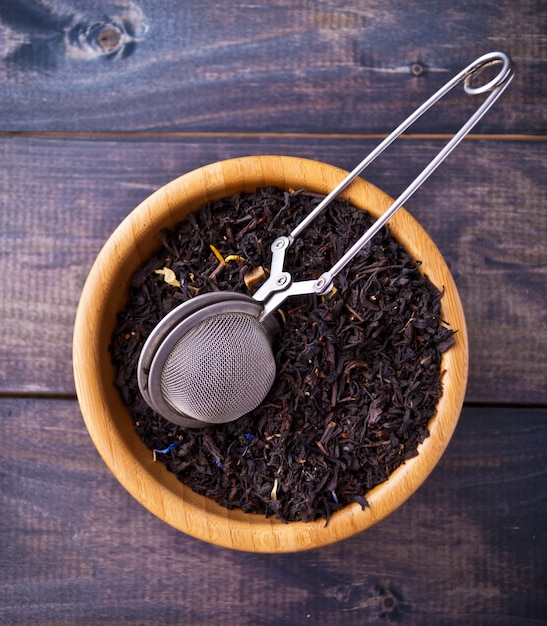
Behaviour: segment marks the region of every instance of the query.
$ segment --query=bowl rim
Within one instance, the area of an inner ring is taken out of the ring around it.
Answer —
[[[136,434],[129,413],[113,383],[115,376],[108,349],[116,315],[125,301],[129,278],[158,245],[162,228],[171,227],[204,204],[243,191],[273,185],[287,190],[303,188],[325,194],[343,179],[347,172],[329,164],[297,157],[267,155],[235,158],[206,165],[172,180],[145,199],[120,223],[99,252],[83,288],[75,320],[73,342],[73,365],[76,390],[82,416],[94,444],[109,469],[128,492],[153,514],[180,531],[213,544],[239,550],[257,552],[291,552],[320,547],[347,538],[372,526],[398,508],[417,490],[434,468],[447,446],[457,424],[463,403],[468,376],[468,341],[464,313],[455,283],[440,252],[420,224],[402,207],[389,222],[392,235],[404,244],[410,255],[422,261],[421,269],[444,294],[441,304],[443,315],[457,331],[455,345],[443,354],[442,365],[444,372],[443,391],[429,425],[430,435],[419,447],[419,453],[395,470],[387,480],[365,494],[370,507],[363,510],[356,502],[334,513],[326,526],[324,520],[285,523],[259,514],[244,513],[237,509],[228,510],[184,485],[160,462],[154,462],[151,453]],[[391,204],[391,198],[381,190],[358,177],[340,196],[360,208],[366,208],[374,217],[380,214]]]

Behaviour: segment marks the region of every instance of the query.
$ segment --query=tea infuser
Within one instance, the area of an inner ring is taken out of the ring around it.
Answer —
[[[271,246],[272,257],[269,277],[253,296],[230,292],[215,292],[198,295],[175,308],[157,324],[143,346],[137,369],[138,384],[143,398],[152,409],[171,422],[187,427],[200,427],[233,421],[254,409],[264,400],[275,380],[276,368],[271,339],[278,324],[272,314],[290,296],[312,294],[322,295],[328,293],[337,274],[346,266],[456,147],[491,107],[513,79],[514,69],[510,57],[502,52],[492,52],[478,58],[443,86],[393,131],[286,236],[278,237]],[[294,282],[290,273],[284,269],[286,252],[303,230],[325,210],[328,205],[392,143],[410,126],[446,94],[462,81],[467,95],[489,94],[482,104],[445,146],[393,203],[337,262],[317,279]],[[494,78],[478,86],[477,79],[486,69],[500,64],[501,68]]]

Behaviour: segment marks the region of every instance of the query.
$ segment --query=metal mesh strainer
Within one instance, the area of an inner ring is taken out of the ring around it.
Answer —
[[[320,295],[329,292],[334,278],[384,225],[462,140],[490,108],[512,80],[513,70],[511,59],[501,51],[481,56],[449,81],[401,124],[385,139],[287,236],[276,239],[272,245],[270,276],[253,297],[232,293],[216,293],[199,295],[178,307],[159,322],[143,346],[137,370],[139,387],[146,402],[166,419],[184,426],[197,427],[234,420],[253,409],[265,398],[275,378],[275,361],[271,346],[272,329],[275,322],[270,314],[290,296],[314,293]],[[286,250],[306,226],[325,210],[328,205],[392,143],[410,126],[448,92],[462,81],[468,95],[489,94],[475,112],[437,155],[382,215],[332,267],[315,280],[293,282],[291,274],[283,269]],[[495,77],[483,84],[476,85],[478,77],[485,69],[501,65],[501,69]]]
[[[198,296],[175,308],[156,326],[143,346],[137,369],[139,387],[146,402],[163,417],[182,426],[194,427],[231,421],[252,410],[264,399],[272,385],[276,374],[275,358],[272,349],[271,338],[278,324],[273,317],[260,321],[259,316],[263,309],[262,305],[249,296],[237,293],[214,292]]]
[[[164,397],[174,410],[203,422],[220,423],[235,420],[258,406],[270,389],[275,379],[276,369],[270,339],[263,326],[254,315],[242,313],[221,313],[200,322],[184,335],[174,346],[166,359],[161,375],[161,390]]]

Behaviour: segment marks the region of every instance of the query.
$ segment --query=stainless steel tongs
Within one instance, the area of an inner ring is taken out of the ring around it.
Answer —
[[[259,319],[262,320],[281,305],[285,299],[293,295],[318,294],[326,294],[331,288],[334,277],[349,263],[366,244],[388,221],[456,147],[485,114],[508,86],[514,75],[514,69],[511,58],[503,52],[491,52],[478,58],[448,82],[425,102],[376,147],[369,155],[354,168],[345,179],[326,196],[308,216],[297,225],[289,235],[277,238],[271,246],[272,258],[269,278],[252,297],[263,304],[263,310]],[[382,215],[336,263],[316,280],[293,282],[291,274],[284,270],[285,255],[287,250],[302,231],[325,210],[328,205],[392,143],[410,126],[444,96],[463,80],[466,94],[472,95],[489,94],[482,104],[430,163],[423,170]],[[501,64],[501,68],[497,75],[485,84],[474,86],[477,78],[485,69]]]

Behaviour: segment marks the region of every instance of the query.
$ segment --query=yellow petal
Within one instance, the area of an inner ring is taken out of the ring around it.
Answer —
[[[273,487],[271,491],[270,496],[273,501],[276,501],[277,499],[278,479],[279,478],[275,478],[274,481]]]
[[[212,244],[210,244],[210,248],[213,253],[219,262],[219,263],[223,263],[226,261],[225,260],[222,255],[216,247]]]
[[[159,275],[163,275],[164,279],[164,282],[172,286],[176,287],[180,287],[180,282],[176,278],[174,271],[169,268],[165,267],[154,272]]]

